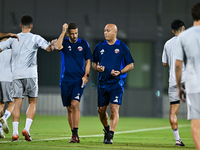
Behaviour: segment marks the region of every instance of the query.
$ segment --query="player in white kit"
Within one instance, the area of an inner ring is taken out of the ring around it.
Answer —
[[[191,12],[193,19],[193,26],[188,29],[179,35],[177,42],[176,61],[175,70],[176,68],[176,76],[178,91],[179,96],[182,101],[185,101],[182,97],[185,93],[183,89],[181,88],[182,64],[186,62],[186,78],[185,85],[186,89],[187,111],[187,116],[188,120],[191,120],[191,129],[194,142],[197,150],[200,150],[200,3],[197,3],[192,7]]]
[[[179,108],[180,102],[180,100],[178,96],[178,92],[175,74],[175,60],[176,62],[175,55],[176,47],[175,47],[177,40],[178,36],[181,32],[185,30],[185,26],[183,21],[176,19],[171,24],[172,32],[175,36],[170,39],[165,43],[163,51],[162,58],[163,66],[167,67],[168,65],[169,67],[169,86],[168,91],[170,106],[170,114],[169,118],[172,130],[173,130],[174,136],[176,141],[175,145],[178,146],[185,146],[181,140],[180,135],[179,137],[178,125],[177,116]],[[184,70],[185,72],[185,67],[183,64],[182,73],[183,75],[181,81],[182,85],[184,86],[185,79],[185,75]]]
[[[0,138],[5,138],[4,134],[3,133],[3,129],[6,134],[7,132],[8,134],[9,130],[7,123],[7,120],[10,116],[12,112],[14,104],[13,93],[12,77],[11,66],[11,49],[5,51],[1,53],[0,54],[0,118]],[[0,40],[0,44],[1,44],[7,40],[7,38],[1,38]],[[9,104],[6,110],[4,114],[3,110],[5,106],[5,103]]]
[[[26,124],[24,130],[22,131],[22,135],[25,136],[25,140],[30,141],[32,140],[30,134],[30,127],[31,125],[36,112],[36,105],[38,94],[38,84],[37,61],[37,52],[39,47],[49,52],[53,51],[56,40],[52,40],[51,44],[46,41],[45,39],[38,35],[30,33],[31,30],[33,26],[32,21],[33,23],[33,21],[32,17],[28,15],[24,15],[21,19],[21,23],[20,26],[22,30],[22,32],[18,34],[19,40],[12,38],[10,38],[6,41],[0,46],[0,52],[7,49],[8,47],[12,47],[12,68],[14,93],[13,95],[15,104],[14,107],[12,117],[13,115],[13,132],[12,141],[18,141],[19,139],[18,127],[20,115],[20,110],[24,96],[28,96],[29,100],[29,106],[27,110],[26,117]]]

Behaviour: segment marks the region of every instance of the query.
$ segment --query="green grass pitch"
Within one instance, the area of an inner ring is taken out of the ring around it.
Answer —
[[[32,142],[25,141],[21,133],[25,125],[25,115],[22,115],[20,119],[19,130],[19,142],[11,142],[12,132],[12,121],[11,116],[8,120],[8,124],[10,128],[10,132],[4,135],[7,137],[4,139],[0,139],[0,149],[3,150],[61,150],[65,149],[70,150],[129,150],[133,149],[144,150],[173,150],[178,149],[191,150],[195,149],[191,134],[190,120],[183,119],[179,119],[179,133],[182,140],[186,146],[184,147],[174,147],[175,142],[172,130],[171,130],[169,121],[168,119],[154,118],[142,118],[120,117],[118,125],[116,131],[115,130],[114,143],[111,145],[103,144],[103,128],[99,120],[98,116],[91,117],[81,116],[79,128],[80,143],[68,143],[71,137],[71,132],[67,120],[67,116],[46,116],[36,115],[31,128],[31,136],[33,140]]]

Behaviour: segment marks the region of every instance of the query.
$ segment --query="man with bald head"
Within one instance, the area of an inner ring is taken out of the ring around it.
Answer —
[[[92,65],[94,69],[98,72],[98,111],[100,120],[104,127],[104,134],[105,132],[103,143],[108,144],[113,144],[113,140],[114,132],[118,123],[119,117],[119,108],[122,102],[122,96],[124,91],[125,81],[127,74],[129,70],[133,69],[134,65],[133,64],[134,61],[127,46],[117,38],[117,26],[114,24],[107,24],[104,30],[104,34],[105,40],[97,44],[94,51],[93,56],[93,61]],[[111,114],[110,119],[110,126],[108,122],[108,117],[107,110],[109,103],[110,105],[110,110]]]

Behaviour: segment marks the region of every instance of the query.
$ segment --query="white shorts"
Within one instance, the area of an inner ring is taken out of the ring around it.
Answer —
[[[172,103],[176,102],[180,102],[180,99],[178,95],[178,90],[176,85],[168,88],[169,102]],[[184,89],[184,84],[182,84],[182,88]]]
[[[3,102],[13,102],[14,101],[13,96],[13,83],[11,82],[1,81],[0,84],[0,101]]]
[[[13,80],[14,93],[13,96],[15,98],[24,98],[24,96],[27,96],[33,98],[38,97],[38,82],[37,78],[26,78],[24,79],[17,79]]]
[[[187,100],[187,111],[188,111],[187,115],[187,119],[189,120],[196,119],[200,119],[200,93],[193,93],[191,94],[187,94],[186,98]]]

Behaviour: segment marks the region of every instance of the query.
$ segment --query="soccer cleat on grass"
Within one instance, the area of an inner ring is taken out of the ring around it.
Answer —
[[[183,142],[179,140],[177,140],[175,144],[175,146],[185,146]]]
[[[112,135],[109,131],[109,133],[107,133],[107,140],[105,144],[113,144],[113,133]]]
[[[19,136],[16,134],[12,136],[12,142],[19,141]]]
[[[104,129],[103,128],[104,134],[104,138],[103,143],[105,144],[107,141],[107,131]]]
[[[1,130],[0,133],[0,138],[5,138],[4,133],[3,135],[3,130]]]
[[[2,127],[5,133],[8,134],[9,133],[9,129],[7,123],[7,122],[4,117],[1,117],[0,120],[1,124],[2,122]]]
[[[80,143],[79,137],[77,135],[73,135],[70,141],[68,142],[71,143]]]
[[[22,134],[25,138],[26,141],[32,141],[31,137],[27,130],[24,129],[22,132]]]

